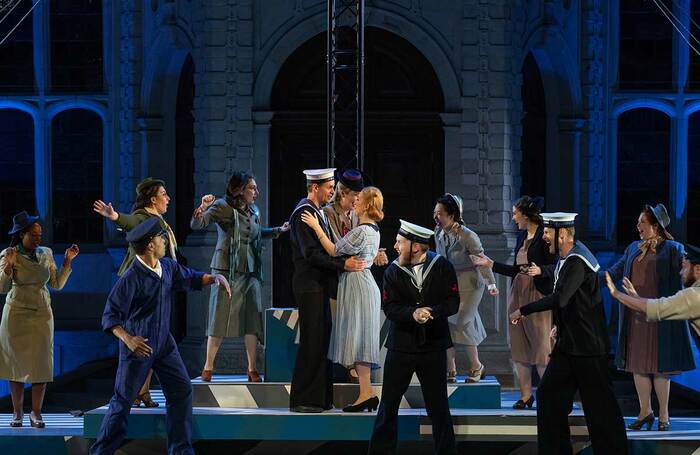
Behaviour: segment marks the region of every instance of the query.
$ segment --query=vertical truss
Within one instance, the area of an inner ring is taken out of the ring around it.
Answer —
[[[362,170],[364,157],[364,12],[364,0],[328,0],[327,82],[327,166],[342,169],[352,166]]]

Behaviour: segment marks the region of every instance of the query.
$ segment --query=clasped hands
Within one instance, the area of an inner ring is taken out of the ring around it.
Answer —
[[[420,307],[413,311],[413,316],[414,320],[420,324],[423,324],[433,319],[432,312],[432,307]]]

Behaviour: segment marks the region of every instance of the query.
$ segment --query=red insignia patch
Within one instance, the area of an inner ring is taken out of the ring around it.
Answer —
[[[388,299],[388,294],[386,290],[383,290],[382,293],[382,298],[384,302],[385,300],[385,303]]]
[[[453,292],[458,292],[458,284],[456,283],[454,283],[451,288],[450,290]]]

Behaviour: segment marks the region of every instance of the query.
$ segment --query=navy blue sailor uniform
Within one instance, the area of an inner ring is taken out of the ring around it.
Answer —
[[[333,399],[332,364],[328,358],[328,354],[332,324],[329,298],[335,295],[338,281],[338,273],[344,270],[345,258],[329,256],[323,248],[314,231],[301,220],[301,214],[305,212],[317,216],[328,237],[332,237],[325,214],[308,199],[304,198],[297,205],[290,218],[290,238],[294,268],[292,283],[293,293],[298,306],[300,338],[290,391],[290,408],[301,406],[311,406],[324,409],[331,409]]]
[[[133,353],[123,342],[119,340],[119,363],[116,375],[114,393],[103,421],[98,438],[90,450],[90,454],[113,454],[121,445],[125,437],[132,403],[151,368],[155,371],[161,384],[166,400],[167,411],[166,424],[169,454],[194,454],[191,441],[192,411],[192,390],[189,377],[173,337],[170,332],[173,291],[201,290],[203,273],[185,267],[168,258],[160,258],[162,277],[147,267],[137,258],[117,282],[109,295],[102,319],[102,329],[109,333],[113,327],[120,325],[130,335],[144,337],[153,351],[150,356],[142,358]]]
[[[597,273],[599,266],[595,257],[583,243],[576,241],[571,251],[557,262],[554,272],[554,289],[552,294],[522,307],[519,312],[524,316],[541,311],[552,310],[557,332],[557,339],[548,364],[537,391],[538,454],[572,454],[568,416],[572,408],[575,392],[579,391],[594,453],[627,454],[627,441],[623,418],[615,396],[608,370],[609,338]]]
[[[448,403],[446,374],[446,349],[452,346],[447,318],[459,310],[458,284],[455,270],[448,260],[432,251],[428,251],[425,262],[414,266],[401,266],[396,259],[387,269],[384,274],[382,298],[382,309],[391,323],[386,343],[387,354],[385,359],[381,401],[369,447],[369,454],[395,453],[397,448],[397,421],[400,404],[415,372],[419,379],[428,415],[431,419],[435,451],[440,454],[456,454],[455,437]],[[431,307],[433,319],[423,324],[417,323],[412,315],[417,307]]]

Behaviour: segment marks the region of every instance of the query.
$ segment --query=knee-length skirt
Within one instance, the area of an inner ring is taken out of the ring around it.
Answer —
[[[8,302],[4,306],[0,323],[0,378],[12,381],[26,383],[41,383],[53,381],[53,345],[54,323],[52,310],[50,304],[40,305],[37,309],[14,305]]]
[[[233,280],[230,284],[233,297],[229,298],[224,288],[219,286],[212,286],[209,302],[209,314],[207,335],[219,337],[240,337],[246,335],[256,335],[260,341],[263,334],[261,310],[262,312],[261,289],[260,281],[254,275],[247,273],[236,273]],[[218,270],[213,270],[213,273],[228,273]]]

